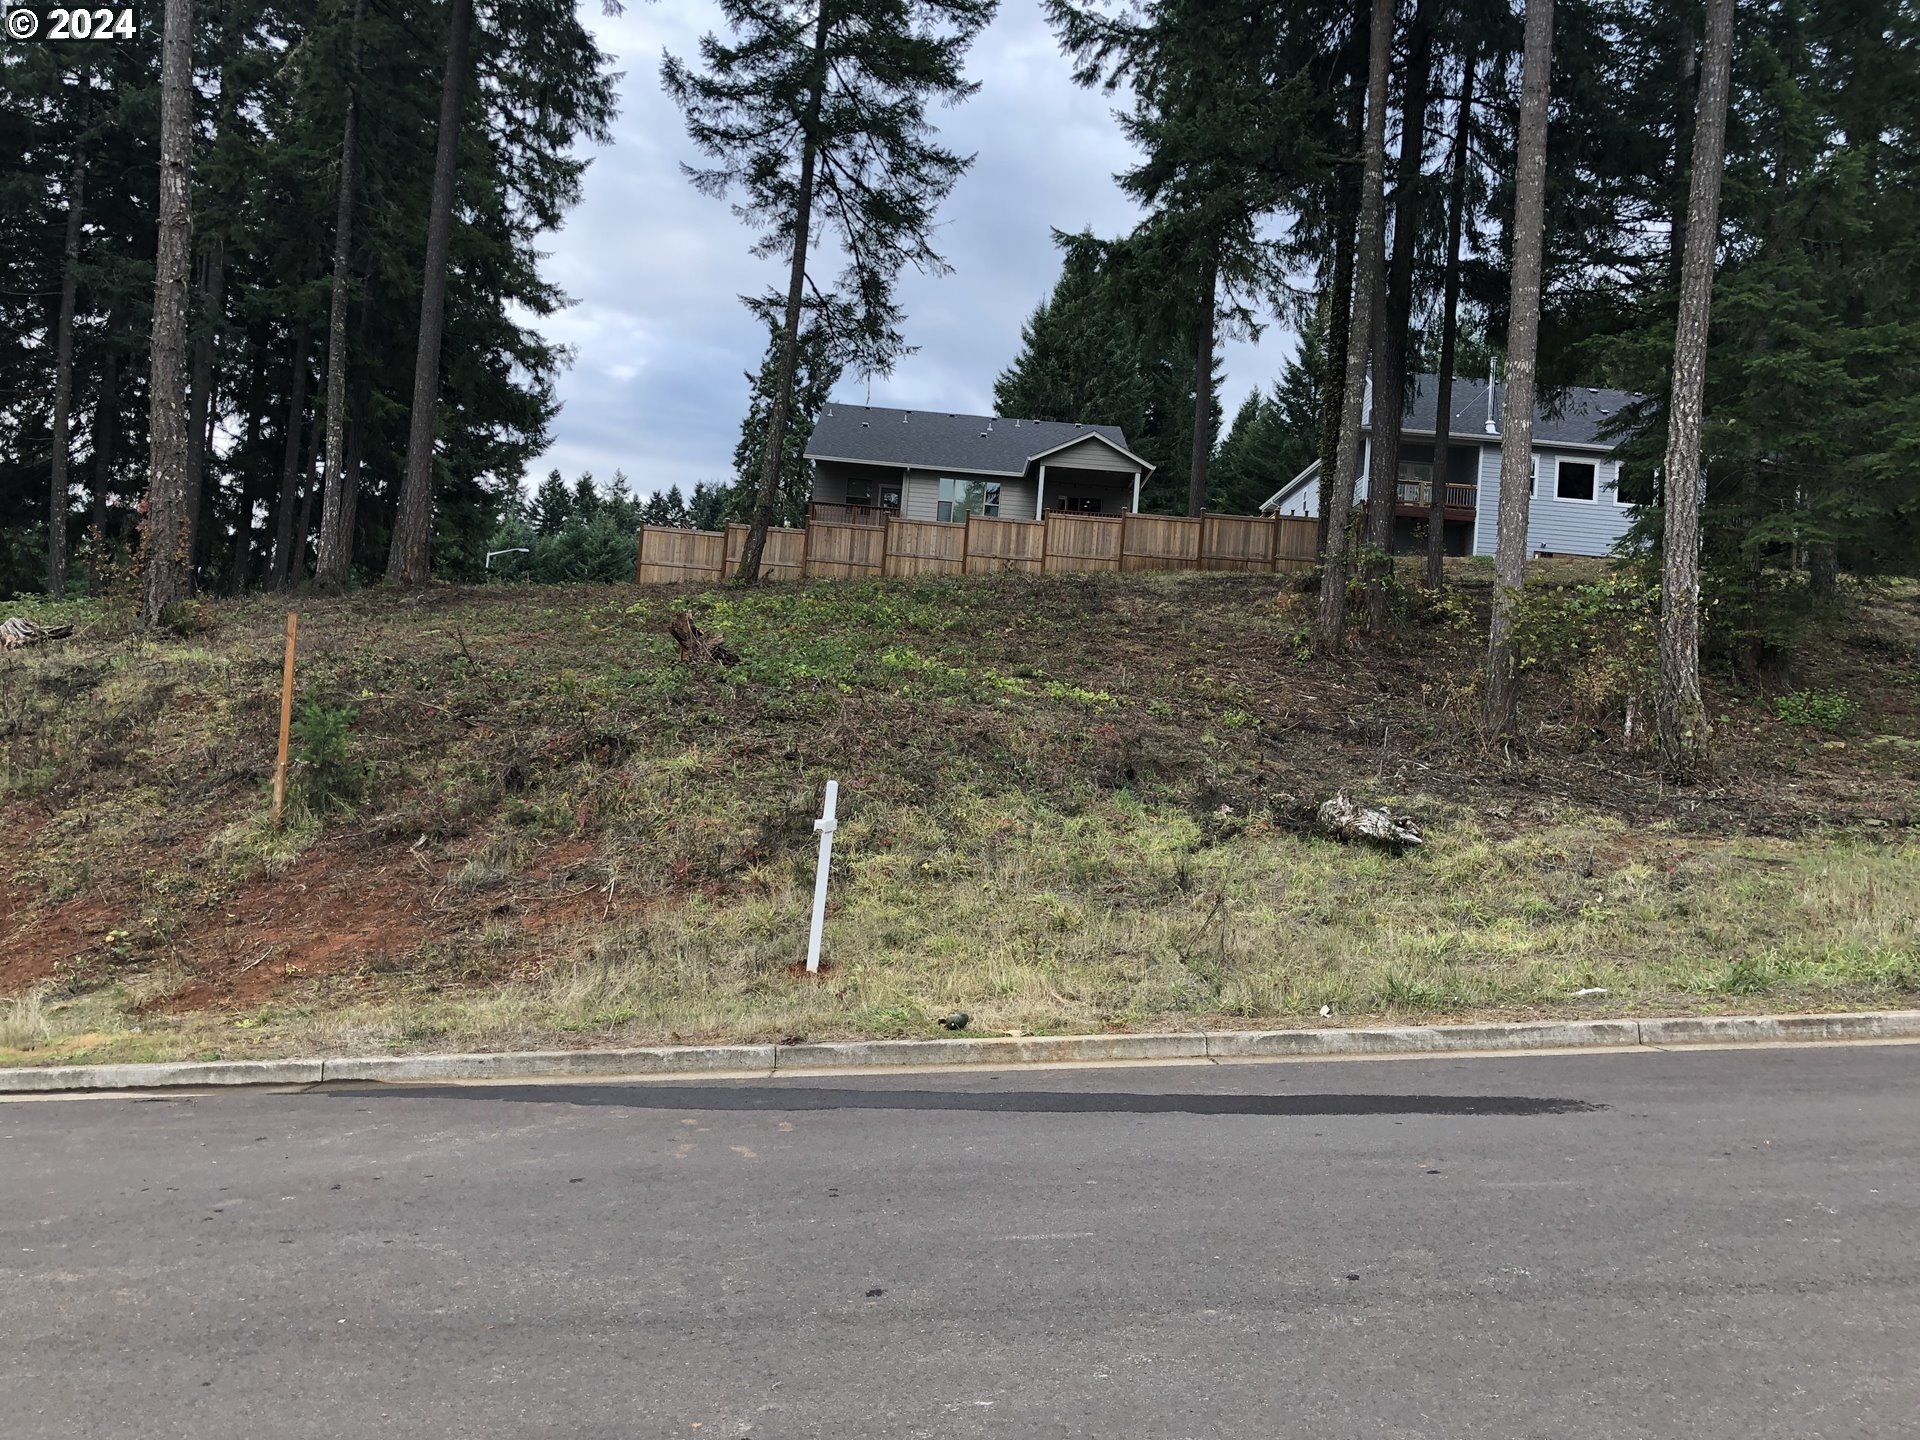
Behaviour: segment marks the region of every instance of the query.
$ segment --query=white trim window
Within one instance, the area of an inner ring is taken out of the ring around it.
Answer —
[[[1540,457],[1537,451],[1530,455],[1529,489],[1528,493],[1530,499],[1537,497],[1540,465]]]
[[[1610,487],[1615,505],[1626,508],[1631,503],[1625,499],[1621,491],[1622,467],[1618,461],[1609,463],[1611,478]]]
[[[1577,503],[1593,503],[1597,501],[1599,479],[1597,462],[1589,460],[1576,460],[1563,456],[1555,458],[1555,499]]]
[[[989,519],[999,516],[1002,487],[1000,483],[965,479],[951,476],[942,476],[939,481],[936,517],[939,522],[963,522],[969,514],[978,514]]]

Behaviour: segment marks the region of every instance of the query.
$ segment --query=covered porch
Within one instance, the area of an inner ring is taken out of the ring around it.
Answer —
[[[1140,490],[1144,476],[1139,472],[1042,461],[1036,468],[1036,519],[1051,513],[1095,515],[1117,515],[1138,513]]]

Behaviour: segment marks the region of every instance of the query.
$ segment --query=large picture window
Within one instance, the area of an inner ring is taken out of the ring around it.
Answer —
[[[939,482],[937,520],[944,522],[964,521],[969,514],[977,514],[990,518],[999,516],[1001,493],[1000,483],[943,476]]]
[[[1561,458],[1556,465],[1556,494],[1559,499],[1589,502],[1596,500],[1597,468],[1594,463],[1573,461]]]

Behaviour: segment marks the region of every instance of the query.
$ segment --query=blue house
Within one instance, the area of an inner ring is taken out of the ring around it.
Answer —
[[[1632,522],[1634,508],[1619,497],[1619,466],[1609,432],[1620,412],[1643,398],[1628,391],[1577,389],[1553,394],[1536,403],[1532,449],[1532,497],[1529,509],[1528,550],[1533,555],[1606,555]],[[1449,454],[1444,484],[1445,548],[1450,555],[1495,554],[1504,384],[1456,377],[1448,420]],[[1414,378],[1403,420],[1399,473],[1395,487],[1394,549],[1398,552],[1423,550],[1432,491],[1438,376],[1426,373]],[[1320,464],[1316,460],[1263,504],[1262,513],[1318,518]],[[1364,453],[1355,502],[1370,496],[1371,437],[1363,430]]]

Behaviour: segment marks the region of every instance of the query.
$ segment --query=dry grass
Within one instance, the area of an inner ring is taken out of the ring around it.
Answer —
[[[265,823],[280,617],[264,603],[208,607],[210,630],[183,643],[145,641],[103,618],[72,648],[0,663],[6,904],[0,954],[0,1062],[921,1034],[959,1008],[983,1031],[1055,1032],[1344,1020],[1910,1005],[1920,993],[1920,854],[1907,827],[1919,789],[1912,597],[1901,591],[1862,606],[1783,683],[1845,690],[1860,706],[1843,733],[1809,732],[1775,720],[1766,695],[1716,681],[1724,770],[1708,785],[1676,793],[1622,739],[1614,702],[1575,676],[1534,673],[1521,748],[1487,752],[1470,735],[1475,616],[1432,615],[1334,666],[1297,657],[1297,608],[1271,579],[1201,575],[987,579],[802,586],[760,594],[505,590],[317,603],[302,619],[306,695],[353,712],[353,759],[371,771],[359,812]],[[1314,839],[1302,825],[1316,799],[1338,787],[1397,803],[1429,826],[1428,847],[1398,858]],[[820,780],[846,781],[824,979],[789,973],[802,950]],[[673,663],[663,620],[688,603],[748,657],[724,677],[695,677]]]

